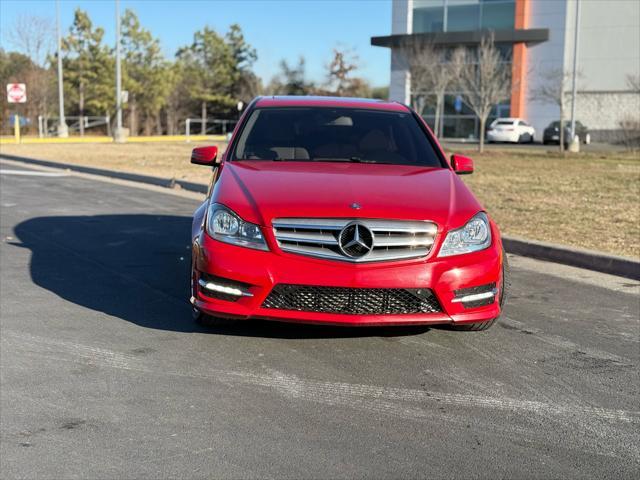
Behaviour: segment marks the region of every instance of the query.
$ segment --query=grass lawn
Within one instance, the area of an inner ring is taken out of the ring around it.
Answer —
[[[482,155],[468,152],[475,159],[476,171],[473,175],[463,177],[499,225],[503,233],[534,239],[592,249],[633,257],[640,257],[640,159],[637,154],[619,153],[583,153],[579,155],[562,157],[557,152],[541,150],[491,149]],[[196,144],[178,143],[157,143],[153,144],[79,144],[1,145],[0,152],[72,163],[207,183],[209,175],[208,169],[189,164],[190,151]]]
[[[494,150],[481,155],[473,154],[476,170],[474,174],[463,178],[500,226],[502,233],[533,239],[581,247],[634,257],[640,256],[640,157],[625,153],[584,154],[563,157],[554,152],[533,152]]]
[[[0,144],[0,153],[12,154],[41,159],[56,160],[64,163],[77,164],[151,175],[161,177],[181,179],[198,182],[208,183],[208,169],[201,166],[193,165],[189,163],[191,151],[198,143],[174,142],[160,143],[131,143],[124,145],[110,143],[106,144],[25,144],[21,145],[9,144]]]

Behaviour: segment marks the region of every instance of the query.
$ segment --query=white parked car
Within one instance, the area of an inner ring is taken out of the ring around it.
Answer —
[[[535,129],[525,121],[519,118],[498,118],[492,122],[487,131],[487,142],[494,142],[527,143],[533,143],[535,136]]]

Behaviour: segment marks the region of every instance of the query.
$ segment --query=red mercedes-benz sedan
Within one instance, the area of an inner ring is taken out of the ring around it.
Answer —
[[[494,323],[504,306],[507,266],[498,228],[458,175],[473,173],[472,160],[455,154],[449,163],[426,123],[406,105],[386,101],[321,97],[259,97],[245,111],[223,156],[215,147],[200,147],[193,150],[191,162],[213,167],[213,177],[207,198],[193,215],[191,301],[197,321],[208,324],[235,319],[257,319],[354,326],[449,324],[462,330],[484,330]]]

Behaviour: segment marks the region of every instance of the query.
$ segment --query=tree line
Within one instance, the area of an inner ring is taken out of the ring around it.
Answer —
[[[247,103],[259,94],[324,94],[386,98],[388,88],[372,88],[367,81],[357,76],[358,59],[354,52],[343,48],[334,48],[330,62],[326,66],[325,82],[312,82],[307,79],[305,58],[301,57],[292,66],[283,59],[277,67],[276,74],[266,83],[254,73],[253,67],[257,59],[256,49],[247,42],[240,26],[234,23],[222,34],[207,26],[194,33],[192,42],[178,49],[174,58],[166,58],[162,51],[160,40],[144,27],[133,10],[126,9],[121,18],[121,40],[122,88],[128,92],[127,102],[123,106],[124,122],[131,135],[174,134],[182,132],[184,119],[192,117],[227,119],[237,118],[237,102]],[[115,116],[115,48],[104,43],[104,30],[95,24],[84,10],[76,9],[72,24],[61,40],[65,102],[65,115],[70,116]],[[26,130],[37,131],[37,115],[57,117],[57,53],[51,53],[55,32],[46,18],[26,15],[17,21],[8,37],[17,51],[6,51],[0,48],[0,77],[2,83],[17,82],[27,83],[28,103],[23,105],[9,105],[3,98],[2,113],[2,129],[8,129],[10,113],[17,113],[32,120]],[[84,133],[81,121],[80,134]],[[207,127],[203,121],[202,132]]]

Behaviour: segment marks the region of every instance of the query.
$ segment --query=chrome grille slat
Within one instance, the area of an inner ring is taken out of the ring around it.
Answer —
[[[330,234],[289,231],[282,231],[277,238],[281,242],[295,242],[314,243],[332,245],[337,245],[337,241],[334,235]]]
[[[433,245],[437,231],[437,224],[427,221],[412,221],[344,218],[337,219],[315,218],[280,218],[273,221],[274,234],[280,248],[287,252],[327,259],[360,263],[365,262],[384,261],[422,257],[427,255]],[[341,231],[345,226],[355,221],[365,226],[374,234],[373,246],[369,254],[363,257],[357,258],[347,257],[340,249],[338,239]]]
[[[375,246],[424,246],[428,247],[432,245],[434,240],[433,237],[419,236],[390,236],[386,237],[377,235],[375,238]]]

